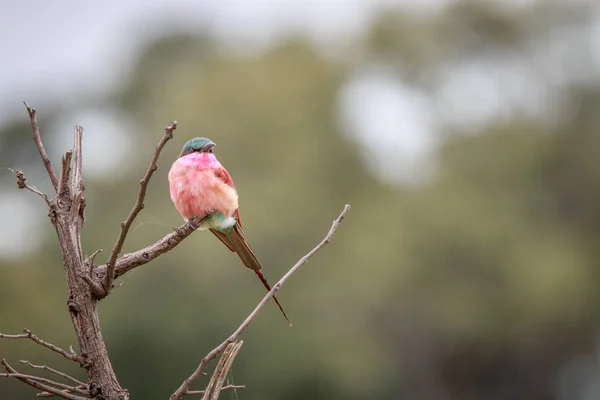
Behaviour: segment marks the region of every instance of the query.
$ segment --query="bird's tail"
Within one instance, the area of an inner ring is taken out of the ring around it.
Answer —
[[[254,270],[254,271],[261,281],[267,290],[270,292],[271,288],[269,284],[263,275],[261,270]],[[273,295],[273,298],[279,309],[283,315],[290,327],[292,326],[292,325],[283,308],[279,302],[279,301],[275,295]]]
[[[262,273],[262,265],[250,247],[245,237],[245,235],[239,223],[236,223],[233,227],[230,235],[227,235],[222,232],[212,229],[211,230],[224,244],[237,254],[246,267],[254,271],[266,289],[270,291],[271,287]],[[292,326],[290,321],[279,301],[276,296],[272,297],[289,325]]]

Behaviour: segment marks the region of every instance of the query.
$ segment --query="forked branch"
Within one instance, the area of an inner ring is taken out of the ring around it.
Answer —
[[[26,182],[26,178],[24,174],[20,169],[15,171],[11,169],[15,173],[17,180],[17,185],[19,189],[26,189],[39,196],[45,201],[48,206],[50,206],[50,201],[46,194],[40,191],[34,186]]]
[[[173,132],[177,127],[177,121],[173,121],[171,125],[167,126],[164,134],[157,146],[148,168],[144,176],[140,182],[140,187],[137,199],[135,204],[125,220],[121,225],[121,229],[119,237],[113,247],[111,254],[107,263],[107,272],[104,283],[105,296],[109,294],[111,290],[115,276],[115,266],[117,258],[121,252],[127,235],[131,225],[139,213],[144,207],[144,200],[149,182],[154,172],[158,169],[157,162],[161,152],[166,143],[173,137]]]
[[[223,385],[234,361],[241,348],[243,341],[241,340],[229,344],[225,349],[206,388],[203,394],[202,400],[218,400],[220,394],[223,389]],[[195,393],[191,391],[186,391],[185,395],[189,395]]]
[[[68,352],[56,346],[41,339],[34,334],[28,329],[24,329],[25,333],[21,334],[6,334],[0,333],[0,338],[11,339],[29,339],[40,345],[53,351],[59,354],[65,358],[72,361],[79,363],[82,361],[78,355],[72,349]]]
[[[296,263],[272,288],[259,303],[232,335],[226,340],[207,354],[201,361],[196,370],[187,378],[183,382],[177,390],[171,395],[170,400],[180,400],[188,391],[190,386],[204,371],[210,362],[222,352],[231,344],[237,342],[240,336],[256,318],[265,305],[296,271],[308,261],[321,249],[328,244],[350,208],[350,205],[345,205],[344,209],[338,217],[333,223],[328,233],[320,243]]]

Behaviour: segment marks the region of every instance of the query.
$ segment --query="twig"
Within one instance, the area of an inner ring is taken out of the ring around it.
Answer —
[[[236,385],[231,384],[221,387],[221,391],[233,389],[246,389],[246,385]],[[191,395],[200,395],[205,393],[207,391],[203,390],[197,390],[195,391],[187,391],[185,394],[186,396]]]
[[[182,241],[193,233],[199,226],[205,218],[194,217],[185,224],[177,228],[172,232],[153,244],[147,247],[132,253],[128,253],[117,259],[115,266],[115,279],[121,276],[127,272],[137,267],[145,264],[176,247]],[[100,275],[106,273],[107,269],[107,264],[98,266],[93,270]]]
[[[50,160],[46,152],[40,135],[39,126],[37,120],[36,114],[36,110],[30,107],[27,102],[23,102],[27,110],[31,123],[33,134],[33,138],[35,143],[37,147],[46,170],[55,190],[59,189],[58,188],[58,181],[56,176],[53,171]]]
[[[48,398],[58,396],[62,396],[60,395],[56,395],[56,394],[44,391],[43,392],[39,392],[36,396],[39,398]],[[68,395],[68,391],[62,391],[63,393],[67,393]],[[88,399],[88,397],[84,397],[87,399]]]
[[[243,343],[241,340],[229,344],[225,349],[206,388],[205,392],[201,400],[218,400],[224,382],[235,358],[239,352]]]
[[[85,259],[84,264],[84,265],[87,264],[89,265],[89,275],[91,279],[93,271],[95,257],[101,252],[103,251],[102,249],[98,249],[91,255],[87,258]]]
[[[121,231],[119,237],[115,243],[108,261],[107,262],[107,272],[104,284],[106,295],[110,293],[115,275],[115,267],[116,261],[123,247],[127,235],[131,225],[138,214],[144,207],[144,201],[148,184],[153,173],[158,169],[157,162],[160,154],[167,141],[173,137],[173,132],[177,127],[177,121],[173,121],[171,125],[167,126],[164,134],[157,146],[148,168],[144,176],[140,182],[140,187],[137,200],[124,222],[121,223]]]
[[[25,364],[32,368],[37,369],[43,369],[53,373],[71,381],[79,385],[83,386],[87,385],[86,384],[79,380],[67,374],[52,368],[45,365],[39,365],[33,364],[30,362],[26,360],[20,360],[20,364],[21,363]]]
[[[333,223],[329,231],[323,240],[314,248],[297,262],[272,288],[265,296],[250,314],[231,336],[218,346],[211,351],[203,358],[195,371],[187,378],[183,382],[179,388],[170,396],[170,400],[178,400],[182,398],[188,390],[190,385],[200,376],[209,363],[231,343],[236,342],[240,336],[254,320],[266,304],[292,275],[322,248],[329,243],[333,235],[343,220],[350,207],[349,205],[345,205],[344,209],[338,217]]]
[[[42,383],[62,389],[77,393],[84,395],[88,395],[89,393],[88,391],[71,386],[56,382],[46,378],[30,375],[14,372],[16,373],[12,373],[0,373],[0,377],[12,377],[20,380],[23,379],[31,380]]]
[[[21,339],[26,338],[30,339],[36,343],[53,351],[61,355],[65,358],[75,362],[80,363],[81,362],[80,358],[74,351],[68,352],[50,343],[46,342],[42,340],[34,334],[28,329],[24,329],[25,334],[16,334],[12,335],[0,333],[0,338],[13,339]]]
[[[9,365],[5,359],[0,362],[4,366],[8,373],[0,373],[0,377],[13,377],[37,389],[45,391],[69,400],[84,400],[90,398],[89,392],[73,387],[55,382],[48,379],[29,375],[21,374]],[[79,396],[68,392],[71,391],[84,394],[84,396]],[[60,390],[61,387],[64,390]]]
[[[15,173],[17,180],[17,185],[19,189],[26,189],[36,194],[42,198],[46,202],[49,207],[50,205],[50,201],[46,194],[38,190],[35,186],[31,185],[26,182],[26,178],[24,174],[20,169],[15,171],[11,169]]]

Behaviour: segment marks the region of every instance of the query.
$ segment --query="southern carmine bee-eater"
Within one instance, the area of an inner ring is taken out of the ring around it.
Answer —
[[[216,144],[207,138],[197,137],[190,140],[185,144],[179,157],[173,164],[168,175],[171,200],[186,222],[195,215],[203,219],[198,229],[208,229],[232,251],[237,254],[245,266],[255,272],[267,290],[272,290],[262,273],[261,264],[247,242],[241,223],[238,207],[238,195],[230,175],[216,158],[213,151]],[[277,298],[272,296],[288,323],[292,326]]]

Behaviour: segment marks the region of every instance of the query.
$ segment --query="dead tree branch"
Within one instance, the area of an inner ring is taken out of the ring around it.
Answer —
[[[88,396],[89,392],[75,387],[56,382],[46,378],[30,375],[19,373],[0,373],[0,377],[12,377],[20,380],[23,379],[30,380],[42,383],[75,393],[77,393]]]
[[[0,362],[8,373],[0,373],[0,377],[15,378],[37,389],[54,394],[55,395],[70,400],[83,400],[88,399],[91,397],[88,391],[55,382],[48,379],[19,373],[18,371],[13,368],[4,359]],[[82,395],[72,394],[74,392]]]
[[[86,384],[73,377],[67,374],[52,368],[45,365],[39,365],[33,364],[30,362],[26,360],[20,360],[20,364],[21,363],[25,364],[34,369],[42,369],[50,372],[60,376],[77,384],[77,385],[84,386]]]
[[[153,244],[147,247],[132,253],[128,253],[117,259],[114,270],[115,279],[121,276],[127,272],[137,267],[145,264],[176,247],[179,243],[189,236],[197,229],[205,218],[193,217],[188,222],[177,228],[172,232]],[[100,276],[105,275],[108,268],[107,264],[95,267],[94,272]]]
[[[240,340],[229,344],[225,349],[215,369],[203,396],[201,400],[218,400],[223,387],[223,384],[226,379],[235,358],[239,352],[244,341]],[[190,395],[189,390],[184,395]]]
[[[45,201],[48,206],[50,206],[50,202],[49,199],[46,194],[45,194],[38,190],[35,186],[31,185],[26,182],[26,178],[24,174],[21,170],[15,170],[17,171],[10,170],[15,173],[17,180],[17,186],[21,189],[26,189],[39,196]]]
[[[56,176],[53,171],[50,160],[47,154],[44,146],[41,139],[39,127],[37,120],[36,114],[36,110],[32,108],[25,102],[23,102],[27,110],[31,123],[33,134],[33,139],[38,149],[41,158],[46,170],[55,190],[59,189],[58,188],[58,181]]]
[[[196,370],[187,378],[183,382],[179,388],[171,395],[170,400],[180,400],[188,391],[190,386],[203,372],[209,363],[221,353],[229,345],[236,342],[242,334],[255,319],[266,304],[294,273],[308,261],[322,248],[329,243],[333,235],[343,220],[350,206],[346,205],[341,213],[333,223],[329,231],[323,240],[314,248],[297,262],[271,289],[233,334],[226,340],[207,354],[202,360]]]
[[[21,334],[6,334],[0,333],[0,338],[11,339],[29,339],[40,345],[53,351],[59,354],[65,358],[74,362],[81,363],[81,359],[72,349],[68,352],[52,344],[42,340],[34,334],[28,329],[24,329],[25,333]]]
[[[121,232],[116,242],[113,247],[111,254],[107,263],[107,271],[104,283],[105,296],[109,294],[111,290],[115,276],[115,267],[116,261],[123,247],[127,235],[131,225],[139,213],[144,207],[144,200],[149,182],[154,172],[158,169],[157,162],[161,152],[166,143],[173,137],[173,132],[177,127],[177,121],[173,121],[171,125],[167,126],[164,134],[157,146],[148,168],[144,176],[140,182],[140,188],[136,202],[126,219],[121,224]]]
[[[88,285],[80,276],[86,272],[81,245],[81,232],[85,219],[84,213],[86,204],[82,174],[82,142],[83,128],[77,125],[74,130],[73,148],[62,157],[61,171],[59,180],[53,171],[42,142],[34,110],[26,105],[31,120],[34,133],[34,139],[49,176],[56,191],[56,198],[49,201],[49,218],[56,231],[61,249],[66,278],[68,293],[67,305],[79,344],[80,356],[65,351],[40,340],[28,330],[25,335],[9,335],[4,338],[28,338],[60,354],[66,358],[79,363],[85,368],[89,379],[87,396],[83,397],[76,393],[79,389],[71,391],[29,378],[17,377],[17,379],[46,392],[69,399],[77,399],[100,396],[107,400],[128,400],[130,395],[119,384],[109,359],[105,343],[102,337],[97,309],[97,302]],[[11,373],[19,373],[9,369],[6,363],[5,367]]]

